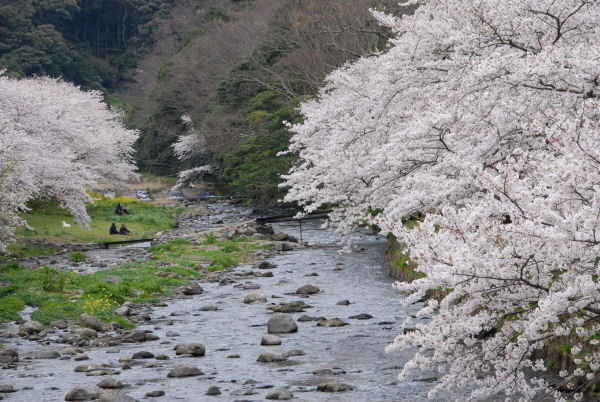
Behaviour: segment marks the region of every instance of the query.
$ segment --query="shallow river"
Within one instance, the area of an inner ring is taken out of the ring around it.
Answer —
[[[402,296],[392,289],[392,281],[384,267],[385,238],[356,234],[357,248],[344,253],[335,234],[329,230],[319,228],[319,222],[311,221],[303,224],[303,240],[319,245],[282,253],[268,259],[278,267],[272,269],[274,277],[259,277],[237,278],[237,283],[221,286],[217,283],[203,283],[204,293],[188,299],[175,299],[166,306],[151,310],[152,324],[138,328],[152,330],[161,340],[136,344],[123,344],[116,347],[86,348],[87,361],[22,359],[40,349],[40,344],[18,338],[3,339],[4,346],[17,348],[22,358],[17,369],[0,370],[0,385],[8,384],[19,390],[15,393],[2,395],[7,401],[62,401],[68,390],[77,385],[93,386],[105,377],[90,377],[72,369],[81,364],[118,363],[118,359],[142,350],[169,356],[167,361],[145,360],[156,363],[156,368],[136,365],[113,376],[128,386],[121,391],[137,399],[165,401],[172,400],[200,401],[221,400],[263,400],[273,387],[284,387],[293,392],[294,400],[317,401],[424,401],[436,375],[419,374],[402,383],[397,383],[397,376],[408,355],[384,353],[384,349],[394,338],[404,317],[415,312],[418,306],[407,308],[400,305],[399,301]],[[267,332],[267,321],[271,313],[264,304],[243,304],[244,295],[256,291],[267,297],[269,304],[301,300],[312,306],[303,313],[292,313],[295,319],[304,314],[315,317],[340,318],[350,324],[342,327],[318,327],[315,321],[298,322],[299,332],[279,335],[282,339],[282,346],[260,346],[261,339]],[[206,356],[198,358],[176,357],[173,348],[177,343],[199,342],[206,346]],[[282,354],[291,350],[303,350],[305,354],[280,363],[257,363],[257,357],[264,352]],[[167,373],[180,363],[199,367],[206,375],[186,378],[167,378]],[[317,384],[335,380],[351,385],[354,390],[341,393],[316,392]],[[307,284],[317,285],[322,291],[305,299],[293,294],[297,288]],[[280,230],[298,237],[298,224],[273,224]],[[144,394],[153,390],[165,390],[165,397],[147,399]],[[206,397],[205,392],[212,385],[219,386],[222,395]],[[259,289],[246,291],[234,285],[257,284]],[[361,313],[371,314],[373,318],[365,320],[348,318]],[[43,349],[60,350],[68,345],[52,343]],[[217,306],[217,311],[200,311],[201,306]],[[462,399],[460,395],[445,395],[441,400]],[[331,369],[332,374],[313,374],[319,369]],[[349,299],[350,305],[335,304],[342,299]],[[185,316],[171,316],[172,312],[189,312]],[[241,266],[236,271],[248,271],[252,266]],[[239,358],[227,358],[233,354],[239,354]],[[167,336],[167,331],[179,334]],[[249,379],[257,384],[245,384]]]

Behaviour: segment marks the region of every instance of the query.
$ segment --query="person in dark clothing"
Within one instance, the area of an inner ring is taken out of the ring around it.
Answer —
[[[123,209],[120,203],[118,203],[115,209],[115,214],[120,215],[123,213]]]
[[[130,235],[132,234],[127,228],[125,224],[122,224],[119,231],[119,234],[124,235]]]
[[[127,204],[124,204],[122,208],[122,213],[129,215],[130,215],[130,213],[128,209]]]
[[[114,222],[112,222],[112,224],[110,228],[110,235],[119,234],[119,231],[118,231]]]

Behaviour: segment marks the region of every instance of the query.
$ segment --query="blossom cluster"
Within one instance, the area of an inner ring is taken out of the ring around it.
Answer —
[[[416,348],[416,353],[399,376],[405,379],[413,369],[436,370],[443,374],[432,393],[469,385],[474,399],[502,393],[530,399],[545,393],[562,399],[557,382],[550,382],[542,374],[547,365],[537,357],[545,346],[568,338],[574,345],[570,352],[576,368],[563,374],[581,378],[581,392],[599,375],[600,352],[594,348],[600,329],[599,257],[600,253],[600,2],[575,0],[431,0],[421,3],[414,14],[395,17],[374,12],[379,21],[396,32],[388,51],[360,60],[332,73],[317,98],[302,105],[305,122],[294,126],[290,152],[298,152],[301,161],[285,178],[289,191],[285,200],[301,204],[307,213],[327,204],[337,206],[330,216],[342,233],[367,218],[369,208],[383,211],[372,220],[407,244],[425,277],[395,286],[407,294],[404,303],[419,302],[430,290],[443,289],[448,294],[440,301],[428,301],[421,314],[435,313],[427,324],[416,324],[417,331],[399,335],[387,350]],[[411,231],[402,226],[402,218],[418,211],[425,213],[425,220]]]

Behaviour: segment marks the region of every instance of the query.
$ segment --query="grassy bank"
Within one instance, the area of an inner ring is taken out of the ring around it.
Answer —
[[[9,254],[20,257],[27,256],[37,256],[55,251],[55,247],[43,244],[46,242],[54,244],[83,243],[150,238],[153,233],[170,228],[174,225],[176,216],[184,211],[184,207],[176,207],[158,206],[131,199],[123,198],[110,199],[99,197],[95,201],[87,205],[87,211],[91,219],[89,230],[83,227],[78,227],[67,211],[61,208],[56,201],[33,201],[27,205],[32,209],[23,216],[31,228],[22,227],[17,230],[17,234],[20,238],[16,244],[11,245],[8,249]],[[116,223],[118,228],[124,223],[132,233],[132,236],[109,235],[109,229],[112,222]],[[117,215],[113,212],[118,202],[127,203],[132,215]],[[63,228],[63,221],[72,226]]]
[[[115,310],[126,301],[137,303],[158,302],[161,296],[169,296],[175,293],[178,286],[187,285],[190,280],[203,278],[206,272],[222,270],[252,260],[257,250],[269,247],[257,242],[238,240],[219,242],[210,237],[201,245],[195,245],[185,239],[177,239],[167,243],[151,247],[149,251],[154,253],[152,260],[129,263],[89,275],[80,275],[70,271],[60,271],[47,266],[37,270],[28,269],[15,262],[8,263],[0,268],[0,283],[6,284],[0,288],[0,322],[13,321],[21,319],[20,313],[26,306],[37,307],[30,318],[46,325],[56,320],[74,321],[83,313],[91,314],[106,322],[118,320],[128,327],[134,326],[125,319],[114,314]]]

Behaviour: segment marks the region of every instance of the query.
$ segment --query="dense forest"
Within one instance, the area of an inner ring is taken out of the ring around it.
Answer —
[[[84,88],[101,90],[109,103],[124,108],[128,127],[139,129],[141,134],[136,147],[138,164],[141,170],[162,174],[175,174],[180,170],[204,163],[216,166],[216,174],[210,178],[224,191],[247,194],[263,201],[272,201],[280,196],[279,178],[293,163],[294,157],[275,158],[276,153],[287,148],[290,136],[283,122],[299,122],[298,105],[315,94],[329,72],[349,61],[384,50],[389,33],[375,22],[369,8],[399,13],[397,1],[349,0],[326,2],[311,0],[181,0],[98,0],[94,1],[10,0],[0,5],[0,65],[9,75],[22,76],[45,75],[60,77]],[[180,117],[185,114],[192,117],[204,139],[201,153],[182,164],[174,157],[171,145],[187,130]]]

